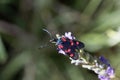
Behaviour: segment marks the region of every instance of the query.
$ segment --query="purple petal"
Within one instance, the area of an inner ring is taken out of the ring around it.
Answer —
[[[70,39],[74,39],[74,38],[71,34],[73,33],[69,32],[66,32],[65,34],[65,38],[66,37]]]
[[[98,78],[101,80],[109,80],[111,79],[107,76],[103,75],[98,75]]]
[[[59,53],[66,55],[64,51],[60,49],[58,52]]]
[[[107,59],[106,59],[102,56],[100,56],[99,59],[100,61],[108,66],[110,66],[110,65]]]
[[[109,66],[106,71],[106,73],[110,76],[114,76],[114,69],[110,66]]]

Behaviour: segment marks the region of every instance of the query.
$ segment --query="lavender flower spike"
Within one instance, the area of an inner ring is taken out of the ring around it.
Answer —
[[[101,80],[112,80],[110,79],[115,77],[115,73],[113,68],[110,66],[108,66],[106,70],[101,74],[98,74],[98,78]]]
[[[71,61],[71,63],[77,65],[75,66],[79,65],[83,66],[82,67],[87,69],[90,70],[94,71],[98,76],[99,80],[110,80],[115,77],[115,72],[113,68],[111,66],[107,59],[106,60],[103,56],[97,57],[95,57],[91,55],[87,52],[84,49],[85,46],[83,45],[85,44],[80,41],[76,40],[74,36],[73,37],[71,32],[66,32],[65,35],[60,36],[59,34],[56,35],[56,39],[55,40],[54,38],[52,43],[56,43],[55,44],[57,47],[58,52],[67,56],[68,56]]]
[[[110,66],[109,65],[106,71],[106,75],[107,73],[110,78],[114,78],[115,77],[115,73],[113,68]]]
[[[98,75],[98,78],[101,80],[109,80],[111,79],[107,76],[102,75]]]

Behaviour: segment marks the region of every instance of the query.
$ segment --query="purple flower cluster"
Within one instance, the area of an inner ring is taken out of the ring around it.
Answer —
[[[109,63],[107,59],[106,59],[102,56],[100,56],[99,59],[105,67],[106,65],[107,67],[103,72],[102,74],[98,74],[98,78],[101,80],[109,80],[114,77],[115,73],[114,70]]]
[[[98,74],[98,78],[101,80],[111,80],[111,78],[113,78],[115,74],[114,70],[109,63],[107,59],[106,59],[102,56],[101,56],[98,58],[97,59],[93,57],[90,57],[90,54],[84,51],[84,44],[81,42],[77,40],[76,40],[74,36],[72,36],[71,32],[66,32],[65,35],[59,36],[58,34],[56,35],[57,39],[56,38],[54,43],[56,43],[57,49],[59,53],[69,56],[69,57],[71,61],[71,63],[74,63],[76,65],[82,64],[80,65],[84,68],[86,68],[93,71],[97,74]],[[92,58],[93,61],[91,62],[90,63],[89,58]],[[82,51],[84,52],[81,52]]]
[[[114,69],[110,66],[108,66],[104,73],[105,74],[99,74],[98,77],[100,80],[109,80],[114,77],[115,73],[114,74]]]

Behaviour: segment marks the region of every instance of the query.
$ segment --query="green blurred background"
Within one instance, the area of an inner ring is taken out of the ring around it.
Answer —
[[[53,43],[48,45],[50,46],[43,48],[39,49],[40,45],[44,45],[48,43],[50,39],[47,33],[45,33],[42,29],[44,28],[51,32],[54,37],[57,33],[61,34],[65,34],[63,33],[69,31],[73,33],[77,39],[85,43],[86,47],[84,48],[88,51],[93,55],[99,56],[102,55],[106,57],[114,68],[115,68],[117,78],[113,79],[116,80],[120,80],[119,76],[120,72],[120,68],[119,70],[120,64],[120,27],[120,0],[0,0],[0,80],[98,80],[97,76],[94,72],[81,68],[81,66],[75,66],[71,64],[69,58],[58,54],[56,48]]]

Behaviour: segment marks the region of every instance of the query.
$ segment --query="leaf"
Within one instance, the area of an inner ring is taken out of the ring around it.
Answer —
[[[1,36],[0,39],[0,64],[5,62],[7,58],[7,56],[5,48],[3,43],[1,39]]]

